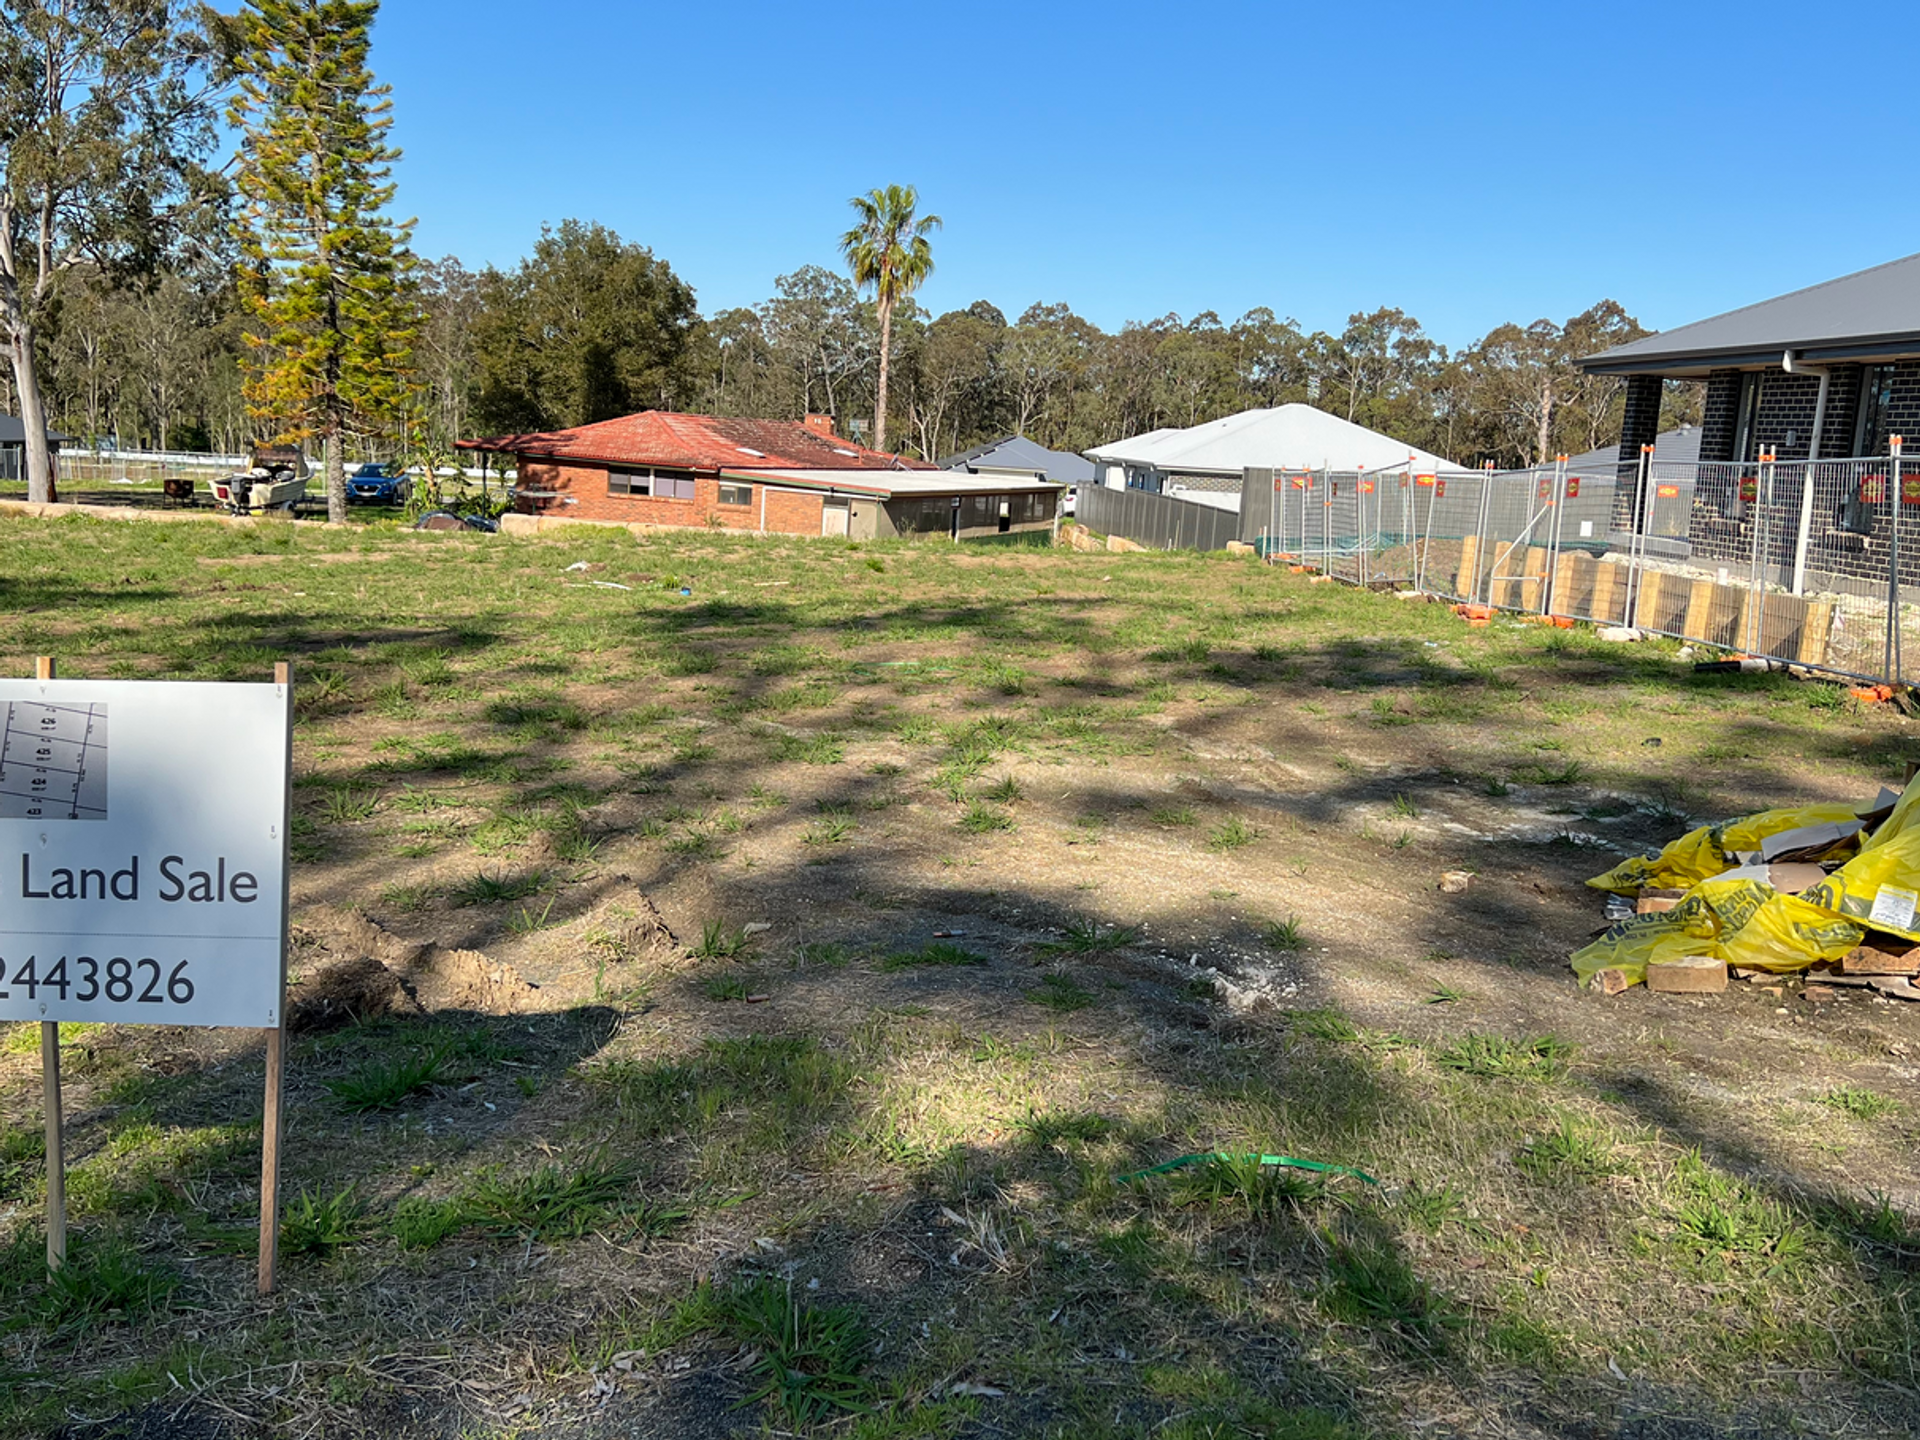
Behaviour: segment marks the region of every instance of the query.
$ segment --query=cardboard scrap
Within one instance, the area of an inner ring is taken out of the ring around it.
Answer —
[[[1686,895],[1687,891],[1675,889],[1642,889],[1635,906],[1635,914],[1663,913],[1673,909]]]
[[[1858,821],[1836,823],[1832,822],[1798,827],[1765,837],[1759,853],[1762,862],[1771,863],[1777,860],[1812,860],[1820,858],[1859,833],[1863,824]]]

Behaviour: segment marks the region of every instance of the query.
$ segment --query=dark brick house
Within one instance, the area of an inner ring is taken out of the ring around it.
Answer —
[[[1581,360],[1581,370],[1623,376],[1627,385],[1619,461],[1623,481],[1657,432],[1663,381],[1677,379],[1704,381],[1705,395],[1689,537],[1699,559],[1737,559],[1751,553],[1752,507],[1741,500],[1741,483],[1761,454],[1771,452],[1782,463],[1887,456],[1890,436],[1909,437],[1908,452],[1920,451],[1920,255],[1914,255],[1655,335]],[[1793,494],[1805,483],[1815,492],[1806,513],[1769,516],[1767,551],[1790,550],[1810,524],[1816,569],[1862,576],[1885,573],[1884,532],[1892,506],[1862,507],[1858,475],[1835,466],[1791,466]],[[1616,493],[1616,530],[1635,529],[1639,487],[1621,483]],[[1800,538],[1797,566],[1789,552],[1768,555],[1771,563],[1802,570],[1808,562],[1808,539]]]

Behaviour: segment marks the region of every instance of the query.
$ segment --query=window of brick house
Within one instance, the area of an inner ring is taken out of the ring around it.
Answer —
[[[1756,461],[1758,454],[1758,419],[1765,376],[1763,372],[1746,372],[1741,375],[1736,413],[1735,442],[1732,458],[1741,463]]]
[[[691,500],[694,496],[694,478],[691,473],[651,467],[630,467],[626,468],[609,468],[608,485],[609,494]]]
[[[753,487],[749,484],[720,484],[718,492],[718,501],[719,505],[740,506],[751,506],[753,502]]]
[[[1894,367],[1890,365],[1866,366],[1862,371],[1860,397],[1852,452],[1854,456],[1878,455],[1886,451],[1889,432],[1889,411],[1891,407]]]

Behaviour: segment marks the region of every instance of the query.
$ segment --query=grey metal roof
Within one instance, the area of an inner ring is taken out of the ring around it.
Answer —
[[[945,458],[937,463],[942,470],[964,470],[975,473],[987,471],[1011,471],[1043,474],[1051,480],[1068,484],[1087,482],[1094,479],[1094,466],[1081,455],[1052,451],[1023,436],[1004,437]]]
[[[8,414],[0,413],[0,444],[24,444],[25,432],[23,423],[18,417]],[[71,440],[73,437],[49,428],[48,435],[50,443],[57,444]]]
[[[1700,426],[1686,425],[1659,434],[1655,440],[1655,461],[1687,464],[1698,463],[1702,433]],[[1569,458],[1569,470],[1584,472],[1611,467],[1618,463],[1618,445],[1604,447]],[[1638,458],[1636,454],[1628,458],[1637,464]]]
[[[1778,365],[1785,349],[1809,362],[1920,353],[1920,255],[1913,255],[1614,348],[1578,362],[1583,370],[1617,373],[1679,374],[1740,365]]]

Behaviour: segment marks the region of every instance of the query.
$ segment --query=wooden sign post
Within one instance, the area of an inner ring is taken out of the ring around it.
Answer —
[[[292,668],[288,661],[275,664],[275,684],[283,692],[285,707],[285,791],[282,799],[280,929],[276,1014],[279,1022],[265,1032],[265,1085],[263,1115],[260,1228],[257,1291],[262,1297],[271,1293],[276,1281],[279,1208],[279,1172],[285,1042],[285,1001],[290,901],[291,752],[293,708]]]
[[[47,1258],[50,1271],[62,1268],[66,1257],[66,1210],[65,1201],[63,1124],[58,1021],[41,1021],[41,1052],[43,1065],[44,1161],[47,1179]],[[56,663],[53,657],[36,657],[36,680],[56,679]]]
[[[263,1029],[266,1043],[258,1290],[271,1293],[277,1262],[290,862],[292,675],[288,664],[276,665],[273,685],[140,681],[60,681],[52,658],[40,657],[34,681],[0,680],[0,1019],[37,1020],[41,1027],[47,1184],[47,1259],[51,1271],[65,1265],[67,1246],[59,1029],[62,1020]]]

